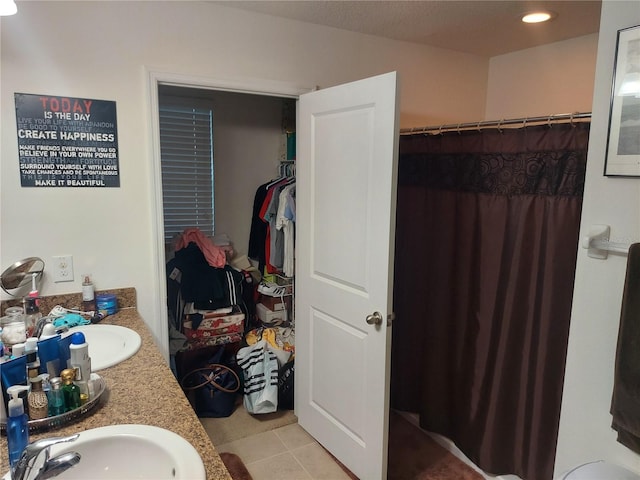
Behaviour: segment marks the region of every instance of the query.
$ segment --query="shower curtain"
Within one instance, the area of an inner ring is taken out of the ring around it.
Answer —
[[[478,466],[490,474],[515,474],[526,480],[550,480],[553,473],[569,327],[589,129],[589,123],[539,125],[516,129],[464,131],[431,135],[420,134],[400,137],[394,301],[396,317],[393,333],[391,407],[419,414],[421,428],[447,436]]]

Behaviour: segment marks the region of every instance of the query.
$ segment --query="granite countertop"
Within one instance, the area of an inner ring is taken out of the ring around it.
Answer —
[[[120,309],[117,314],[105,318],[101,323],[119,325],[130,328],[140,334],[142,341],[141,349],[132,357],[112,367],[96,372],[106,381],[107,389],[99,407],[93,410],[81,421],[56,429],[41,433],[31,433],[30,441],[48,437],[70,435],[88,429],[117,424],[144,424],[160,427],[174,432],[189,441],[198,452],[203,461],[208,480],[231,480],[229,474],[178,383],[155,344],[151,333],[134,307]],[[1,458],[0,476],[8,470],[7,443],[3,435],[0,439]]]

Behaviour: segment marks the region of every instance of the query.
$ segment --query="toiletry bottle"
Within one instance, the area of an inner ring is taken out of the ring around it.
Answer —
[[[17,344],[12,345],[11,356],[15,357],[19,357],[25,355],[26,349],[26,344],[24,343],[17,343]]]
[[[31,337],[35,330],[36,325],[42,316],[39,309],[39,298],[36,296],[31,296],[33,292],[29,294],[29,296],[24,299],[25,303],[25,308],[24,321],[26,332],[26,337]]]
[[[32,365],[31,366],[27,365],[27,381],[31,381],[29,380],[36,377],[39,375],[39,368]]]
[[[8,410],[8,401],[14,394],[18,397],[23,400],[23,409],[25,414],[29,417],[28,405],[27,398],[29,390],[28,381],[26,377],[26,372],[25,357],[23,356],[9,361],[2,364],[2,371],[3,377],[2,381],[4,390],[2,395],[6,395],[6,400],[7,412]],[[8,364],[11,367],[7,368]]]
[[[29,337],[25,345],[24,355],[25,355],[27,362],[26,366],[27,378],[28,382],[30,378],[33,378],[39,375],[39,369],[40,365],[37,354],[37,338],[33,337]]]
[[[69,364],[71,368],[75,368],[80,370],[79,374],[76,372],[76,381],[88,381],[91,373],[91,360],[89,356],[89,347],[84,335],[82,332],[74,332],[71,337],[71,344],[69,345],[70,355]]]
[[[72,333],[71,343],[69,347],[70,353],[69,367],[76,370],[75,378],[75,382],[80,389],[80,393],[85,395],[88,401],[88,381],[90,380],[91,368],[91,360],[88,351],[88,344],[83,333],[81,332]]]
[[[48,399],[42,387],[42,379],[39,375],[30,379],[31,389],[28,395],[28,400],[30,416],[30,420],[37,420],[45,418],[48,416]]]
[[[50,389],[48,397],[48,410],[49,416],[56,416],[65,413],[66,409],[65,404],[64,393],[62,389],[62,382],[60,377],[50,378]]]
[[[47,399],[50,389],[50,375],[47,373],[41,373],[40,376],[42,380],[42,388],[44,392],[47,396]]]
[[[92,311],[96,311],[96,306],[94,286],[91,280],[90,274],[83,275],[82,290],[83,310],[86,312]]]
[[[18,397],[18,390],[13,390],[11,394],[11,399],[8,404],[7,433],[7,441],[9,453],[9,462],[12,470],[22,454],[22,452],[29,442],[28,421],[27,415],[24,412],[24,407],[22,399]]]
[[[37,371],[39,369],[40,365],[38,354],[38,346],[37,348],[38,339],[35,337],[30,337],[26,339],[24,353],[27,358],[27,371],[34,369]]]
[[[78,386],[74,384],[75,374],[75,369],[66,369],[61,372],[62,387],[65,403],[65,410],[70,411],[80,407],[81,406],[80,395],[80,390]]]

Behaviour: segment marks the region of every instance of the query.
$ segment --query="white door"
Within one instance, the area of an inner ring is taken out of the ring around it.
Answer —
[[[394,72],[356,82],[302,95],[299,102],[298,121],[296,243],[296,412],[300,425],[362,480],[386,479],[391,330],[393,263],[398,138],[396,98],[397,78]],[[377,325],[366,322],[377,322],[373,312],[379,312],[381,323]]]

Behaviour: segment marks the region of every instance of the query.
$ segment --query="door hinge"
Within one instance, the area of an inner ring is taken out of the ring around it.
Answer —
[[[387,315],[387,326],[391,326],[392,322],[396,319],[396,316],[394,312],[391,312],[391,313]]]

